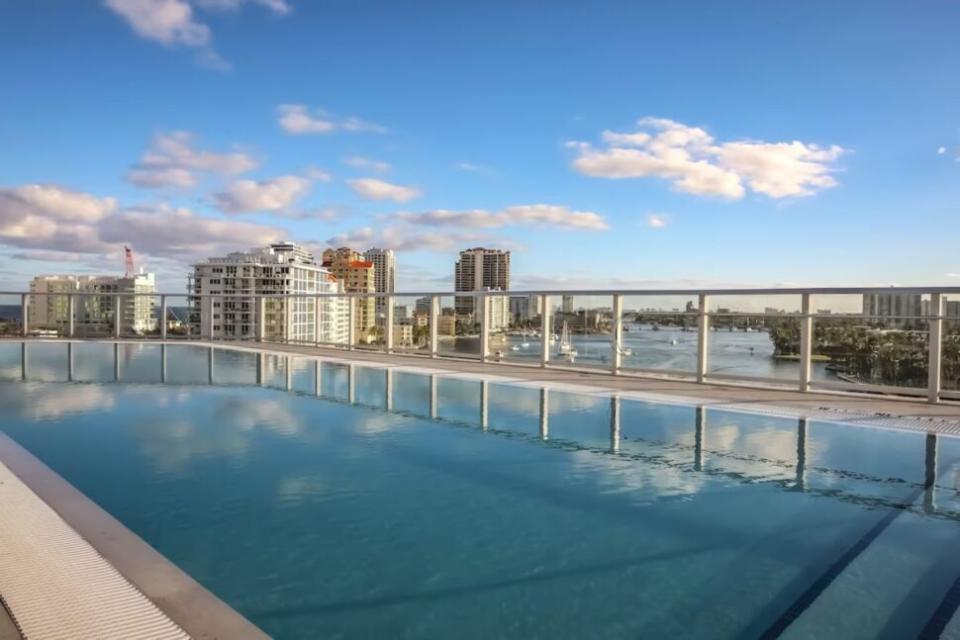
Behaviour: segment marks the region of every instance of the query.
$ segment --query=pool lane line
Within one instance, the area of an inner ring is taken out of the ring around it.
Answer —
[[[917,636],[917,640],[936,640],[940,638],[943,632],[960,607],[960,576],[952,583],[952,584],[937,607],[931,615],[924,627]]]
[[[869,547],[892,523],[904,510],[903,507],[890,510],[844,553],[836,560],[782,613],[780,617],[758,636],[759,640],[773,640],[777,638],[807,610],[847,567]],[[919,496],[923,494],[924,488],[919,488],[910,494],[903,504],[908,505],[916,501]]]

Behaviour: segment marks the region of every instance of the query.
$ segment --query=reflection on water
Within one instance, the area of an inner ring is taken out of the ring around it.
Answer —
[[[274,355],[184,345],[0,343],[2,428],[187,571],[275,637],[754,637],[785,623],[811,637],[850,637],[850,624],[863,636],[917,637],[960,572],[960,559],[942,552],[958,543],[960,440],[636,400]],[[810,613],[785,619],[806,597]]]

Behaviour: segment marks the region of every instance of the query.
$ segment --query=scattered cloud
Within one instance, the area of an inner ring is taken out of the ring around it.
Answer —
[[[246,213],[260,211],[279,211],[288,209],[291,205],[309,192],[312,182],[307,178],[294,175],[286,175],[262,181],[248,180],[237,180],[229,184],[224,191],[214,194],[213,199],[216,206],[225,213]]]
[[[567,143],[577,154],[572,165],[575,170],[587,176],[616,179],[655,177],[670,181],[676,190],[696,195],[719,197],[734,200],[743,198],[748,190],[773,198],[811,196],[823,189],[836,186],[837,182],[833,175],[837,170],[835,163],[848,150],[836,145],[825,147],[798,141],[773,143],[749,140],[719,142],[702,128],[694,127],[667,119],[646,117],[637,121],[638,131],[632,132],[603,131],[601,135],[603,146],[597,147],[585,142]]]
[[[187,209],[163,205],[121,208],[114,198],[104,198],[54,185],[29,184],[17,187],[0,187],[0,244],[10,247],[45,252],[32,254],[35,259],[51,258],[54,252],[68,252],[74,254],[111,255],[120,245],[130,245],[137,253],[161,257],[195,258],[284,239],[287,234],[284,230],[269,226],[199,216]]]
[[[368,170],[383,173],[390,171],[391,167],[389,163],[375,160],[359,156],[350,156],[343,158],[342,163],[355,169]]]
[[[960,278],[960,272],[956,273],[947,273],[946,276],[952,278]]]
[[[939,155],[944,155],[946,152],[946,147],[944,146],[940,146],[939,148],[938,146],[937,153]]]
[[[422,192],[417,188],[395,184],[375,178],[362,178],[347,181],[353,191],[365,199],[378,201],[389,200],[400,203],[406,202],[421,196]]]
[[[494,228],[515,225],[537,225],[552,226],[565,229],[607,230],[609,226],[603,216],[589,211],[575,211],[563,206],[542,204],[512,206],[496,211],[490,211],[481,209],[462,211],[440,210],[418,213],[399,213],[395,217],[412,225],[442,227],[473,228]]]
[[[368,226],[337,235],[327,239],[326,244],[333,247],[348,246],[354,247],[375,246],[401,251],[414,252],[433,252],[448,253],[457,251],[466,246],[484,245],[492,248],[515,249],[522,249],[521,245],[508,240],[487,234],[472,232],[451,231],[437,232],[426,232],[421,228],[401,223],[377,228]]]
[[[210,10],[237,10],[244,4],[257,4],[269,9],[278,15],[285,15],[291,12],[292,8],[286,0],[194,0],[198,7]]]
[[[136,33],[142,37],[166,45],[181,45],[191,47],[205,47],[209,45],[211,38],[210,28],[194,19],[192,6],[185,0],[105,0],[105,5],[114,12],[125,18]]]
[[[292,135],[327,134],[338,131],[359,132],[386,133],[386,128],[380,125],[362,120],[354,116],[339,120],[327,112],[321,109],[310,110],[305,104],[284,104],[277,107],[278,124],[286,132]]]
[[[653,229],[660,229],[666,227],[668,224],[669,220],[666,215],[657,213],[648,213],[645,218],[646,220],[646,226]]]
[[[483,165],[465,161],[462,161],[455,164],[454,167],[459,170],[469,172],[485,172],[489,171],[489,168]]]
[[[197,61],[204,66],[218,70],[228,70],[231,65],[213,47],[211,29],[198,19],[194,11],[195,7],[204,10],[229,10],[236,9],[245,4],[258,4],[278,15],[286,15],[292,9],[286,0],[103,0],[106,7],[126,20],[135,33],[145,39],[170,47],[186,47],[197,51]]]
[[[139,162],[131,170],[127,176],[128,181],[137,186],[147,188],[190,188],[196,186],[200,174],[211,174],[229,176],[245,173],[256,168],[259,164],[249,154],[241,152],[219,153],[195,149],[195,135],[185,131],[155,134],[149,148]]]

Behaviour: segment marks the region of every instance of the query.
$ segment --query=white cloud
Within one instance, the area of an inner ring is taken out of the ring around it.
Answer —
[[[649,228],[656,229],[660,229],[666,227],[668,223],[668,217],[663,214],[653,213],[648,213],[646,216],[646,224]]]
[[[211,37],[209,27],[194,20],[192,6],[185,0],[105,0],[106,6],[126,19],[137,34],[144,38],[168,45],[182,45],[192,47],[203,47],[209,44]]]
[[[284,104],[277,107],[278,123],[283,130],[292,135],[325,134],[337,131],[385,133],[387,129],[380,125],[368,122],[352,116],[340,121],[322,109],[311,110],[304,104]]]
[[[956,273],[947,273],[946,276],[952,278],[960,278],[960,272]]]
[[[257,167],[257,163],[250,155],[241,152],[221,153],[199,150],[194,147],[195,135],[184,130],[155,135],[150,147],[141,160],[128,174],[127,179],[134,185],[147,188],[161,188],[165,187],[188,188],[197,185],[199,172],[227,176],[242,174]]]
[[[514,225],[545,225],[568,229],[604,230],[610,228],[602,215],[588,211],[573,211],[564,206],[541,204],[512,206],[496,211],[491,211],[479,209],[464,211],[438,210],[420,213],[398,213],[398,218],[411,224],[426,226],[450,226],[462,228],[493,228]]]
[[[125,19],[134,31],[141,37],[170,47],[179,46],[191,48],[197,51],[197,60],[204,66],[218,70],[227,70],[231,65],[213,48],[211,29],[195,17],[194,6],[206,10],[236,9],[245,4],[259,4],[279,15],[286,15],[291,9],[286,0],[104,0],[105,6]]]
[[[250,3],[260,5],[270,10],[279,15],[285,15],[291,12],[292,8],[286,0],[193,0],[198,7],[209,10],[234,10],[239,9],[241,5]]]
[[[391,169],[391,165],[388,163],[367,158],[360,156],[348,156],[342,160],[345,165],[359,169],[370,170],[383,173],[383,172],[387,172]]]
[[[75,254],[111,255],[126,243],[139,253],[165,257],[200,257],[283,239],[287,234],[284,230],[269,226],[201,217],[188,210],[161,205],[149,207],[121,208],[114,198],[103,198],[53,185],[30,184],[17,187],[0,187],[0,245],[47,252],[47,257],[54,255],[48,252],[69,252]]]
[[[374,178],[361,178],[348,181],[348,184],[352,190],[365,199],[378,201],[389,200],[400,203],[409,201],[422,195],[421,191],[414,187],[398,185]]]
[[[848,150],[838,146],[823,147],[798,141],[773,143],[744,140],[719,143],[703,129],[661,118],[643,118],[638,121],[638,131],[625,133],[609,131],[601,132],[604,146],[597,148],[588,143],[575,142],[568,145],[578,152],[572,167],[584,175],[614,179],[656,177],[670,181],[676,189],[691,194],[736,199],[742,198],[748,190],[774,198],[810,196],[823,189],[835,186],[835,161]]]
[[[224,191],[214,194],[214,202],[219,209],[227,213],[245,213],[257,211],[280,211],[288,209],[291,205],[309,192],[311,185],[310,178],[292,175],[286,175],[263,181],[245,180],[237,180],[228,185]]]
[[[940,146],[939,148],[938,146],[937,153],[938,155],[942,155],[946,153],[946,147],[942,146]]]
[[[448,253],[461,249],[465,246],[473,246],[481,244],[493,247],[510,248],[510,243],[492,236],[481,234],[456,232],[430,233],[411,226],[401,224],[384,227],[365,227],[331,237],[325,242],[331,247],[349,246],[353,247],[376,246],[401,251],[418,251]]]

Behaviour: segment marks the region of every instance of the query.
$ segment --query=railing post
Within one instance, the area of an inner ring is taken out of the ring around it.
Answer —
[[[430,298],[430,313],[429,317],[430,343],[430,356],[437,359],[439,352],[438,325],[440,314],[440,297],[433,294]]]
[[[480,354],[481,362],[487,362],[490,354],[489,347],[490,321],[490,310],[489,297],[484,295],[479,295],[480,315]]]
[[[812,297],[809,293],[802,294],[800,323],[799,370],[799,390],[804,392],[809,391],[811,378],[811,370],[812,348],[814,335]]]
[[[266,298],[262,296],[257,298],[257,321],[258,342],[266,342]]]
[[[168,312],[167,307],[167,299],[166,295],[161,295],[161,303],[160,324],[160,328],[161,338],[165,340],[167,337],[167,316]]]
[[[930,307],[928,351],[928,402],[933,403],[939,403],[942,382],[942,347],[944,302],[942,294],[935,293],[931,295]]]
[[[314,328],[315,338],[314,343],[317,348],[320,344],[320,338],[322,331],[322,324],[320,300],[320,296],[314,296]]]
[[[28,336],[29,329],[28,326],[29,302],[29,294],[25,293],[21,295],[21,318],[22,334],[24,337]]]
[[[75,294],[68,294],[68,337],[75,337]]]
[[[613,349],[611,370],[614,375],[618,374],[622,366],[622,351],[623,329],[622,321],[623,309],[623,298],[622,294],[614,294],[613,298],[612,317],[613,326],[612,345]]]
[[[710,325],[708,304],[709,306],[709,297],[705,294],[700,294],[698,304],[698,340],[697,363],[697,382],[701,383],[705,381],[708,369],[709,337]]]
[[[386,354],[392,353],[394,346],[394,316],[395,312],[394,307],[395,296],[386,296],[385,300],[386,304],[386,311],[384,325],[384,341]]]
[[[114,304],[114,338],[119,338],[121,334],[121,295],[118,293],[113,296]]]
[[[542,341],[541,350],[541,367],[547,367],[550,357],[550,339],[552,335],[552,327],[551,316],[550,299],[550,295],[540,295],[541,305],[541,337]]]
[[[355,349],[357,338],[357,298],[351,295],[348,299],[349,316],[348,333],[348,349],[351,350]]]

